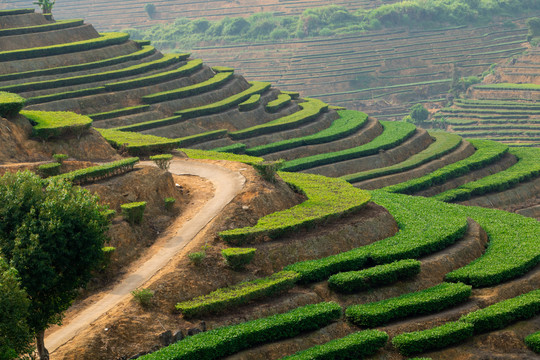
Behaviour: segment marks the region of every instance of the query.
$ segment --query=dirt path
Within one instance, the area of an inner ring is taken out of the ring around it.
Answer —
[[[241,190],[245,182],[245,178],[238,173],[216,165],[189,160],[175,159],[171,164],[169,171],[173,174],[182,175],[194,175],[208,179],[216,189],[214,195],[193,218],[185,223],[154,255],[135,271],[125,275],[119,283],[98,301],[83,310],[67,324],[50,334],[46,334],[45,344],[51,353],[74,337],[89,324],[96,320],[122,301],[131,296],[130,292],[140,287],[162,268],[200,232]],[[151,161],[143,165],[152,165]]]

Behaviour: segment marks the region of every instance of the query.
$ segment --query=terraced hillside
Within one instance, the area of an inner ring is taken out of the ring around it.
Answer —
[[[463,98],[456,99],[453,107],[440,110],[435,116],[444,118],[449,130],[457,133],[466,138],[481,138],[495,140],[515,146],[540,146],[540,108],[538,104],[540,97],[536,94],[540,88],[540,51],[535,48],[531,48],[522,56],[510,60],[498,67],[494,75],[489,77],[482,83],[471,88]]]
[[[113,3],[102,0],[97,0],[82,3],[76,0],[65,0],[55,10],[55,18],[64,19],[74,17],[83,17],[99,29],[104,30],[118,30],[129,27],[149,26],[165,22],[170,22],[180,17],[218,19],[228,17],[248,16],[256,12],[272,12],[276,14],[282,14],[297,15],[301,13],[308,7],[325,6],[327,2],[319,0],[312,1],[296,0],[279,1],[275,0],[260,0],[250,1],[242,0],[233,2],[224,0],[205,1],[201,0],[190,1],[184,0],[174,2],[163,0],[152,1],[155,7],[155,14],[150,18],[144,8],[148,1],[137,0],[131,1],[117,1]],[[379,0],[371,1],[364,0],[360,1],[339,0],[333,2],[333,4],[345,6],[352,11],[360,8],[369,9],[388,2]],[[12,1],[0,3],[0,9],[13,9],[31,7],[31,3],[25,0],[12,0]]]
[[[534,356],[522,339],[538,330],[540,306],[539,294],[540,228],[537,218],[540,207],[540,177],[539,148],[513,148],[490,140],[466,140],[455,134],[422,130],[408,123],[378,120],[362,112],[337,108],[315,98],[300,98],[298,93],[281,91],[262,79],[250,82],[229,67],[210,67],[186,54],[161,54],[147,42],[133,42],[123,33],[98,34],[89,24],[51,22],[32,12],[0,12],[0,42],[13,46],[0,53],[0,90],[27,97],[27,104],[11,127],[31,122],[33,135],[49,145],[69,137],[74,144],[92,126],[123,154],[142,156],[182,148],[190,158],[241,161],[263,171],[273,165],[262,161],[284,159],[278,180],[264,182],[254,173],[245,181],[261,184],[259,190],[241,195],[192,246],[193,250],[214,238],[209,258],[196,267],[184,257],[147,285],[156,292],[157,307],[146,310],[129,301],[83,330],[70,343],[59,347],[53,355],[64,359],[125,358],[153,351],[164,330],[207,330],[142,357],[146,359],[238,359],[321,358],[350,357],[360,351],[378,358],[402,359],[417,352],[436,358],[455,358],[458,353],[477,359],[491,356],[520,358]],[[130,170],[138,159],[130,158],[61,175],[77,182],[91,181]],[[302,195],[303,203],[255,219],[249,207],[295,196],[282,180]],[[220,250],[231,247],[245,247],[230,253],[231,264],[247,265],[247,271],[235,271],[221,260]],[[477,204],[523,213],[531,218],[499,210],[445,203]],[[252,172],[244,163],[236,171]],[[31,41],[37,33],[42,40],[39,45]],[[60,114],[55,111],[71,111],[84,115]],[[263,195],[272,188],[273,195]]]

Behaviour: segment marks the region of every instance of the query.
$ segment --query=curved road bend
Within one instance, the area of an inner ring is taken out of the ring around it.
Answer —
[[[214,195],[193,218],[185,223],[174,236],[170,238],[158,252],[135,271],[127,275],[100,300],[84,309],[66,325],[61,327],[45,338],[45,344],[51,353],[74,337],[82,330],[115,306],[130,296],[130,292],[141,286],[161,269],[199,233],[243,188],[246,179],[239,173],[216,165],[180,159],[176,159],[171,162],[169,171],[173,174],[180,175],[193,175],[205,178],[212,182],[215,189]],[[153,165],[153,162],[143,162],[144,165]]]

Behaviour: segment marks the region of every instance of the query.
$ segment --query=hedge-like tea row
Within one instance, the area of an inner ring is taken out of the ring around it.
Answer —
[[[290,149],[307,145],[320,144],[334,141],[348,136],[359,130],[366,122],[368,118],[367,114],[361,112],[348,110],[338,111],[340,118],[336,119],[329,127],[315,134],[258,146],[251,148],[245,150],[247,154],[255,156],[260,156],[271,153]]]
[[[182,110],[175,112],[176,115],[181,115],[185,118],[191,118],[201,116],[209,115],[221,112],[237,106],[239,104],[255,94],[261,94],[271,87],[271,83],[254,81],[255,82],[250,82],[250,88],[217,102],[212,103],[199,107]],[[218,73],[222,75],[227,73]]]
[[[88,117],[71,112],[57,112],[39,111],[23,110],[19,112],[34,124],[33,128],[32,135],[45,139],[62,136],[74,135],[78,136],[88,129],[89,129],[92,123],[92,119]]]
[[[309,305],[295,309],[289,312],[276,315],[235,325],[223,327],[194,335],[186,338],[178,342],[151,354],[140,357],[141,360],[211,360],[220,358],[254,346],[269,342],[293,337],[303,332],[318,329],[341,317],[341,307],[335,303],[320,303],[313,305]]]
[[[516,102],[508,101],[498,101],[480,100],[456,99],[455,104],[461,107],[466,109],[471,108],[483,108],[496,109],[519,110],[540,110],[540,105],[533,103]]]
[[[370,199],[369,193],[355,188],[344,180],[309,174],[297,174],[281,172],[279,174],[286,182],[306,195],[308,200],[289,209],[270,214],[259,219],[255,226],[228,230],[219,233],[220,238],[229,243],[240,244],[252,241],[258,237],[264,235],[274,239],[283,235],[320,224],[332,219],[338,218],[354,212],[363,207]]]
[[[0,10],[0,16],[17,15],[22,14],[33,13],[36,11],[32,8],[28,8],[26,9],[14,9]]]
[[[440,158],[445,155],[454,150],[461,145],[462,139],[459,135],[452,134],[444,132],[430,132],[430,135],[435,138],[435,141],[424,150],[418,153],[413,155],[406,160],[397,164],[386,167],[374,169],[347,175],[342,177],[345,180],[352,183],[406,171],[413,169],[433,160]]]
[[[316,119],[319,115],[319,114],[328,110],[328,105],[320,100],[314,99],[305,99],[308,101],[306,102],[298,104],[302,110],[278,119],[259,125],[232,132],[228,135],[234,140],[243,139],[267,134],[280,131],[292,129],[312,121]]]
[[[450,245],[463,236],[467,228],[466,215],[449,213],[446,204],[430,199],[391,194],[381,191],[372,191],[372,200],[386,208],[397,221],[400,231],[393,236],[368,245],[338,254],[319,259],[299,262],[285,267],[285,270],[295,271],[301,274],[301,282],[311,282],[325,280],[331,275],[341,272],[359,270],[370,261],[380,264],[389,263],[397,260],[415,258],[435,252]]]
[[[416,131],[416,127],[412,124],[403,122],[380,121],[384,129],[383,133],[367,144],[345,150],[321,154],[287,161],[282,168],[283,171],[299,171],[336,162],[349,160],[365,156],[377,154],[379,151],[389,149],[400,144],[413,135]]]
[[[223,152],[227,152],[235,154],[242,154],[244,153],[246,149],[246,145],[242,143],[235,143],[230,145],[212,149],[212,151]]]
[[[51,45],[44,47],[39,47],[6,51],[0,52],[0,61],[6,61],[19,60],[40,57],[56,55],[89,50],[103,47],[111,45],[121,44],[129,39],[129,34],[125,33],[112,32],[110,33],[106,33],[97,38],[75,42],[56,45]]]
[[[64,66],[46,69],[39,69],[17,73],[3,74],[0,75],[0,81],[4,81],[20,79],[25,79],[33,77],[49,75],[64,74],[77,71],[85,70],[89,70],[135,60],[139,60],[155,53],[155,48],[151,46],[144,46],[141,50],[129,54],[116,57],[93,62]]]
[[[222,255],[226,262],[228,266],[236,270],[241,269],[251,262],[256,252],[256,248],[226,248],[221,251]]]
[[[195,59],[190,61],[186,64],[176,69],[151,75],[114,83],[104,84],[105,88],[109,91],[118,91],[132,89],[134,88],[148,86],[172,80],[189,75],[202,68],[203,62],[201,59]]]
[[[209,294],[176,304],[176,309],[182,313],[185,317],[191,317],[208,313],[214,313],[221,312],[231,307],[247,303],[252,300],[274,295],[294,287],[298,278],[298,274],[291,271],[282,271],[274,274],[268,277],[240,283],[229,287],[219,289]]]
[[[434,196],[435,199],[447,202],[467,200],[473,196],[479,196],[487,193],[496,192],[500,192],[515,186],[520,183],[539,176],[540,174],[540,148],[512,148],[509,152],[518,158],[518,162],[507,169],[485,177],[475,181],[467,183],[456,188],[444,192]]]
[[[526,345],[533,351],[537,353],[540,353],[540,331],[527,336],[524,340]]]
[[[0,29],[0,36],[4,36],[19,35],[33,33],[49,31],[63,29],[83,25],[84,20],[80,19],[74,19],[70,20],[60,20],[53,23],[50,23],[32,26],[14,28]]]
[[[392,339],[393,345],[397,347],[402,354],[408,355],[437,349],[463,341],[475,334],[502,329],[515,322],[533,317],[540,314],[540,290],[537,289],[528,293],[494,304],[483,309],[472,312],[462,316],[457,322],[450,322],[441,326],[421,331],[401,334]]]
[[[256,164],[264,161],[263,158],[245,155],[226,152],[210,151],[206,150],[188,149],[183,148],[178,150],[182,150],[189,158],[196,159],[204,159],[221,160],[241,162],[250,165]]]
[[[139,160],[139,158],[135,157],[133,158],[128,158],[112,162],[97,166],[77,170],[50,178],[51,179],[66,179],[76,184],[82,184],[125,173],[132,170],[135,165]]]
[[[396,193],[411,194],[445,182],[448,180],[464,175],[472,171],[488,165],[498,160],[504,156],[509,149],[507,145],[501,144],[493,141],[485,140],[469,140],[477,150],[474,154],[467,158],[438,169],[427,175],[394,185],[383,188],[383,190]]]
[[[328,280],[328,284],[329,288],[336,292],[349,293],[370,289],[371,288],[394,283],[398,281],[412,277],[418,274],[421,268],[421,262],[413,259],[397,260],[392,263],[375,266],[364,270],[348,272],[342,272],[331,276]]]
[[[0,116],[5,117],[12,116],[18,114],[22,109],[26,103],[26,99],[16,94],[5,92],[0,91]]]
[[[234,72],[234,68],[230,67],[222,66],[213,66],[212,69],[215,73],[226,72]]]
[[[473,336],[474,327],[470,324],[465,322],[450,322],[441,326],[421,331],[399,334],[392,339],[392,344],[398,349],[400,353],[406,356],[443,348],[452,345],[459,343]]]
[[[105,112],[86,115],[95,121],[104,120],[114,118],[122,116],[130,115],[139,113],[144,112],[149,109],[150,105],[138,105],[136,106],[128,107]]]
[[[284,107],[290,104],[292,99],[290,95],[282,93],[278,95],[277,99],[274,100],[267,103],[266,107],[265,107],[267,112],[274,113],[278,111]]]
[[[100,133],[114,148],[125,148],[130,154],[137,155],[146,155],[154,153],[160,153],[167,152],[179,146],[187,146],[223,137],[228,133],[225,129],[212,131],[180,138],[173,139],[137,133],[133,132],[121,131],[114,129],[97,129]]]
[[[101,85],[100,87],[88,88],[58,93],[44,95],[33,97],[28,98],[27,101],[28,104],[38,104],[55,101],[85,96],[93,95],[105,92],[105,88]]]
[[[218,73],[213,77],[205,81],[172,90],[147,95],[142,97],[142,101],[149,104],[179,99],[204,93],[219,88],[233,78],[234,74],[231,72],[221,72],[223,73]]]
[[[506,115],[511,114],[528,115],[532,115],[540,113],[540,109],[523,110],[517,110],[495,109],[486,109],[468,108],[464,109],[450,108],[444,108],[439,111],[444,113],[455,114],[463,113],[480,114],[501,114]]]
[[[98,73],[82,75],[64,78],[53,79],[41,81],[11,85],[0,87],[0,90],[18,92],[33,91],[47,89],[90,83],[129,76],[131,76],[166,67],[179,61],[177,56],[174,53],[169,55],[165,55],[159,59],[130,66],[125,68]]]
[[[377,350],[385,345],[388,339],[388,335],[384,332],[376,330],[366,330],[351,334],[342,338],[333,340],[324,344],[315,346],[306,350],[298,352],[296,354],[282,358],[282,360],[340,360],[357,359],[374,354]]]
[[[293,100],[299,99],[300,94],[298,93],[300,92],[290,91],[281,91],[282,94],[286,94],[290,96]]]
[[[164,126],[176,124],[185,120],[182,116],[177,115],[175,116],[169,117],[161,119],[148,121],[137,123],[131,125],[127,125],[114,128],[114,130],[123,131],[136,132],[141,131],[148,130]],[[149,104],[145,106],[150,106]]]
[[[517,90],[536,91],[540,90],[540,84],[524,83],[526,84],[506,83],[498,83],[494,84],[477,85],[473,87],[475,88],[485,90]]]
[[[400,296],[372,303],[351,306],[346,309],[346,316],[348,320],[357,325],[372,327],[382,325],[394,320],[411,316],[434,313],[467,300],[470,296],[472,287],[461,283],[443,283],[424,290],[412,293],[408,293]]]
[[[258,107],[260,103],[260,94],[256,94],[254,95],[253,95],[245,101],[239,104],[238,107],[239,111],[243,112],[252,110]]]

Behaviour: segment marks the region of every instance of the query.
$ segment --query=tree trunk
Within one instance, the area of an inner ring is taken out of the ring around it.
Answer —
[[[39,357],[40,360],[49,360],[49,353],[47,349],[45,347],[44,340],[44,336],[45,330],[38,332],[36,336],[36,342],[37,350]]]

